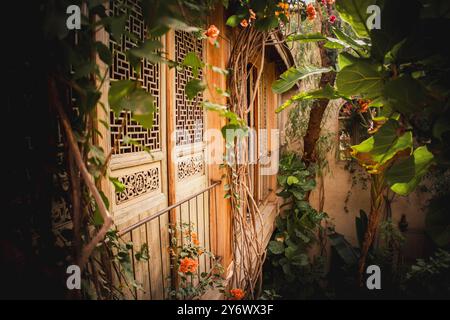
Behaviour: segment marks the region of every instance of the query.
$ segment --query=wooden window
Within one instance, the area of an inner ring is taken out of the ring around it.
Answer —
[[[145,59],[141,59],[141,72],[138,76],[127,59],[126,54],[128,50],[136,46],[135,42],[128,37],[122,36],[120,40],[116,41],[111,38],[109,43],[113,53],[113,62],[110,72],[110,81],[130,79],[138,80],[144,89],[152,94],[155,99],[155,104],[156,110],[154,114],[154,123],[152,129],[146,129],[133,120],[130,112],[123,112],[117,117],[111,110],[110,117],[111,145],[114,154],[124,154],[142,151],[142,146],[152,151],[159,150],[161,141],[160,120],[160,81],[161,73],[159,64],[153,64]],[[142,9],[138,0],[126,0],[130,15],[126,25],[126,30],[132,34],[141,41],[145,39],[147,31],[144,24],[142,13]],[[118,5],[118,1],[111,1],[111,9],[115,16],[119,16],[125,13],[125,8]],[[138,144],[124,144],[124,138],[126,136],[138,142]]]
[[[183,145],[195,143],[203,141],[204,110],[201,104],[203,97],[201,93],[191,101],[186,97],[185,90],[186,84],[194,77],[191,68],[190,68],[177,69],[175,75],[176,90],[175,94],[176,110],[176,139],[177,145]],[[176,62],[182,63],[188,52],[195,52],[201,59],[203,55],[203,44],[201,40],[196,39],[193,34],[183,31],[175,30],[175,40]],[[199,78],[203,78],[203,73],[200,69]]]
[[[107,139],[107,146],[112,155],[110,165],[111,175],[117,178],[126,187],[122,192],[110,190],[112,210],[117,218],[128,220],[135,216],[167,205],[166,188],[166,175],[167,167],[165,151],[165,110],[164,89],[164,69],[162,65],[153,63],[144,58],[140,60],[140,72],[137,74],[127,58],[127,52],[141,42],[147,39],[148,34],[143,17],[141,0],[126,0],[122,2],[116,1],[109,1],[109,12],[115,16],[120,16],[128,13],[128,19],[125,26],[127,32],[118,39],[109,36],[109,46],[112,52],[112,64],[109,70],[109,78],[110,82],[130,79],[138,81],[143,89],[152,94],[154,98],[155,110],[153,117],[153,125],[151,129],[146,129],[133,119],[131,112],[123,110],[118,116],[111,110],[109,114],[109,139]],[[134,141],[130,144],[127,140]]]

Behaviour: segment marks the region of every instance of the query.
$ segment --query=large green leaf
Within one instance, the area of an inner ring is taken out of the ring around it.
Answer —
[[[235,26],[236,28],[245,16],[243,15],[233,15],[229,17],[226,22],[226,25],[234,28]]]
[[[133,106],[128,110],[132,110],[132,117],[141,124],[144,128],[149,129],[153,126],[154,114],[155,110],[154,99],[152,95],[141,88],[138,88],[130,97],[130,104]]]
[[[324,45],[325,48],[330,49],[341,49],[348,48],[351,46],[345,42],[339,39],[329,37],[328,36],[327,41]]]
[[[116,114],[120,113],[123,109],[122,100],[131,93],[134,89],[136,85],[135,81],[129,80],[121,80],[112,82],[109,91],[108,96],[109,104],[111,108]]]
[[[371,56],[381,62],[383,62],[386,54],[394,48],[394,46],[404,39],[409,34],[411,30],[417,23],[419,16],[421,4],[419,0],[409,0],[407,6],[401,1],[385,1],[381,13],[381,29],[373,29],[370,33],[372,45],[371,50]],[[400,11],[403,14],[399,14]]]
[[[194,78],[197,78],[199,73],[199,70],[204,67],[204,64],[201,59],[197,56],[195,52],[188,52],[185,57],[183,61],[183,65],[187,67],[191,67],[192,69],[193,74]]]
[[[299,68],[291,67],[281,75],[279,80],[275,81],[272,86],[273,92],[279,94],[283,93],[289,90],[300,80],[312,75],[324,73],[331,71],[331,68],[322,68],[306,66]]]
[[[360,60],[355,63],[345,66],[338,74],[336,80],[336,85],[340,94],[350,97],[353,96],[362,96],[368,98],[374,98],[380,95],[383,88],[383,81],[381,73],[379,70],[380,66],[363,60]]]
[[[302,92],[293,96],[276,109],[277,114],[278,113],[282,111],[288,107],[293,103],[304,100],[319,99],[336,99],[340,97],[333,87],[331,87],[328,83],[325,87],[320,89],[308,92]]]
[[[375,4],[377,2],[374,0],[336,0],[336,8],[342,20],[343,20],[350,24],[357,35],[361,37],[368,38],[369,36],[369,31],[366,24],[367,20],[369,16],[367,13],[367,8],[371,5]]]
[[[129,80],[112,81],[108,96],[110,108],[118,115],[123,110],[131,111],[133,118],[146,128],[151,128],[153,125],[153,116],[155,109],[153,96],[142,88],[138,86],[137,82]]]
[[[205,90],[206,86],[205,83],[198,79],[192,79],[186,84],[185,88],[185,92],[188,99],[190,100],[194,99],[197,95],[199,93]]]
[[[383,169],[385,164],[392,159],[399,153],[410,153],[412,146],[412,134],[410,131],[406,132],[399,136],[399,125],[396,120],[390,119],[371,137],[367,139],[358,145],[352,146],[352,156],[356,158],[361,165],[371,174],[379,174]]]
[[[404,114],[408,114],[422,110],[426,102],[426,91],[419,81],[416,80],[409,76],[404,76],[388,82],[387,82],[383,91],[383,97],[385,105],[389,105],[390,108]]]
[[[341,49],[350,47],[350,44],[343,40],[335,38],[325,36],[320,33],[312,33],[310,34],[298,34],[292,35],[287,38],[287,41],[296,41],[302,43],[314,42],[325,41],[325,45],[324,46],[329,49]]]
[[[395,193],[405,196],[412,192],[426,173],[433,162],[433,154],[429,152],[426,146],[423,146],[416,149],[411,156],[394,164],[386,173],[386,179],[387,183]]]
[[[157,40],[153,40],[149,39],[150,40],[145,40],[140,46],[129,50],[128,54],[138,59],[139,57],[138,62],[143,58],[147,60],[152,63],[158,63],[162,61],[163,61],[163,59],[157,51],[158,50],[162,48],[162,44],[161,42]]]
[[[339,70],[341,70],[347,66],[355,63],[358,62],[358,58],[351,54],[347,52],[343,52],[338,55],[338,62]]]
[[[280,254],[284,253],[285,249],[283,242],[277,241],[270,241],[268,247],[268,249],[271,253],[276,254]]]
[[[343,32],[340,28],[337,28],[333,26],[332,29],[333,33],[336,35],[337,39],[338,39],[346,43],[350,46],[356,50],[362,49],[366,49],[367,45],[368,44],[364,41],[360,39],[355,39],[352,37]]]

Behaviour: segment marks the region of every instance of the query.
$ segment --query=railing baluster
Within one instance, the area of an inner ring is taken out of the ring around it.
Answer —
[[[154,235],[150,233],[148,224],[158,218],[159,254],[160,257],[162,290],[163,299],[167,297],[166,290],[167,286],[166,281],[165,263],[163,250],[167,250],[169,248],[163,248],[163,236],[166,235],[162,231],[163,226],[161,222],[163,215],[169,215],[172,210],[179,210],[179,219],[181,234],[181,246],[184,245],[182,230],[183,230],[183,205],[187,206],[187,210],[189,227],[189,232],[192,232],[191,220],[191,210],[194,210],[192,201],[195,201],[195,216],[196,228],[197,235],[200,239],[201,230],[199,225],[200,219],[203,219],[203,246],[209,251],[211,251],[211,228],[210,224],[211,206],[211,193],[214,192],[215,221],[216,236],[217,234],[217,196],[216,187],[221,182],[216,182],[207,188],[177,203],[157,212],[153,215],[149,216],[119,232],[119,237],[129,236],[130,241],[133,242],[133,233],[143,226],[145,229],[145,239],[141,239],[141,247],[145,242],[149,250],[149,257],[147,261],[147,275],[143,274],[144,279],[136,279],[136,273],[137,261],[135,258],[135,249],[133,245],[131,252],[133,279],[137,282],[141,280],[145,281],[148,277],[148,285],[149,295],[145,295],[151,299],[155,298],[153,295],[153,289],[156,284],[152,283],[152,273],[151,264],[156,262],[153,254],[150,250],[153,247],[149,244],[156,239],[150,239]],[[204,261],[204,266],[205,272],[210,272],[212,260],[210,258],[210,266],[207,265],[207,258],[205,254]],[[199,208],[198,201],[202,199],[203,212],[202,217],[199,217]],[[138,289],[134,287],[131,291],[138,300]],[[170,252],[167,252],[169,259],[169,272],[172,268],[172,264]],[[200,256],[198,259],[199,265],[198,270],[199,276],[201,275],[200,264]],[[171,285],[176,287],[175,279],[171,279]],[[210,239],[206,245],[207,236]],[[168,216],[168,223],[172,222]],[[146,273],[144,267],[142,272]],[[208,197],[205,202],[205,195]],[[169,237],[169,247],[171,246]],[[177,221],[174,221],[176,227]]]
[[[163,288],[163,300],[165,296],[165,285],[164,272],[163,257],[162,238],[161,225],[161,221],[160,217],[162,216],[158,216],[158,228],[159,232],[160,252],[161,271],[162,284]]]
[[[147,267],[149,288],[149,298],[152,299],[152,291],[151,276],[150,259],[151,259],[150,252],[148,252],[148,255],[149,257],[147,261]],[[148,243],[149,243],[148,232],[148,223],[146,223],[144,224],[145,228],[146,240],[148,251],[150,250]]]
[[[134,251],[134,244],[131,249],[131,255],[132,265],[133,277],[134,281],[137,281],[136,276],[135,268]],[[130,242],[133,243],[133,231],[130,231]],[[138,293],[136,288],[134,288],[135,296],[137,300],[137,295]]]

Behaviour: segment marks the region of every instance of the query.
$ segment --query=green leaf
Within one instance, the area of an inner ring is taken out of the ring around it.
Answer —
[[[184,31],[190,33],[195,33],[200,31],[201,30],[197,27],[190,25],[183,21],[172,17],[166,16],[165,16],[158,20],[161,25],[163,25],[170,29]]]
[[[291,67],[281,75],[279,80],[275,81],[272,85],[272,89],[274,93],[280,94],[285,92],[289,90],[300,80],[305,78],[309,76],[324,73],[332,71],[330,68],[322,68],[307,66],[299,68]]]
[[[408,36],[413,28],[419,23],[419,18],[422,5],[419,0],[410,0],[406,6],[400,1],[384,1],[384,2],[380,17],[381,21],[381,29],[374,29],[370,31],[371,41],[371,57],[381,62],[383,62],[388,52],[394,53],[398,48],[394,49],[396,45]],[[402,14],[398,15],[400,11]]]
[[[203,69],[204,64],[201,60],[196,54],[195,52],[188,52],[185,57],[183,61],[183,65],[187,67],[191,67],[192,69],[193,74],[194,78],[197,78],[199,74],[199,71],[202,67]]]
[[[255,28],[262,31],[269,31],[273,29],[278,27],[279,23],[279,21],[277,17],[270,15],[269,16],[257,19],[255,23]]]
[[[300,182],[298,178],[294,176],[289,176],[287,179],[287,184],[290,185],[298,184]]]
[[[239,24],[242,20],[244,18],[243,16],[233,15],[227,19],[226,24],[227,25],[231,27],[235,27],[239,25]]]
[[[332,26],[332,30],[336,37],[340,40],[348,44],[348,45],[356,50],[361,49],[365,49],[367,45],[367,43],[359,39],[355,39],[351,37],[345,33],[340,29]]]
[[[211,70],[216,73],[226,76],[229,75],[229,71],[225,69],[220,68],[216,66],[211,66]]]
[[[345,42],[341,40],[329,37],[327,37],[327,41],[324,46],[325,48],[330,49],[341,49],[348,48],[351,46]]]
[[[185,92],[188,99],[190,100],[194,99],[197,95],[198,93],[202,92],[206,89],[206,85],[201,80],[197,79],[192,79],[186,84],[185,88]]]
[[[160,41],[156,40],[145,40],[140,46],[129,50],[127,55],[130,55],[136,58],[139,58],[133,64],[139,63],[142,58],[146,59],[150,62],[155,64],[163,61],[163,59],[157,51],[158,50],[162,48],[162,44]]]
[[[109,179],[112,183],[115,189],[115,191],[120,193],[126,190],[126,186],[118,180],[118,178],[113,177],[109,177]]]
[[[112,37],[117,41],[120,41],[121,36],[122,36],[125,31],[125,27],[128,19],[128,15],[124,15],[117,17],[113,17],[110,21],[110,28]]]
[[[112,54],[108,46],[107,47],[104,43],[97,41],[95,44],[99,57],[105,64],[110,65],[111,65],[112,61]]]
[[[378,174],[384,168],[383,165],[392,159],[399,153],[410,153],[412,146],[412,134],[410,131],[406,132],[400,136],[398,136],[399,125],[397,121],[390,118],[374,135],[358,145],[352,147],[352,154],[367,171],[372,174]]]
[[[141,124],[144,128],[149,129],[153,126],[153,117],[155,110],[154,100],[153,96],[142,88],[138,88],[133,91],[125,100],[127,103],[123,105],[124,109],[130,110],[132,113],[132,117]]]
[[[136,251],[135,257],[137,261],[148,261],[150,257],[149,254],[149,250],[148,245],[147,243],[143,243],[139,251],[137,253]]]
[[[316,183],[315,180],[309,180],[305,182],[302,186],[303,190],[307,191],[311,191],[312,190],[316,187]]]
[[[136,84],[133,80],[120,80],[112,82],[110,87],[108,96],[109,104],[113,111],[118,114],[123,110],[122,105],[122,101],[125,97],[129,95],[131,91],[135,88]]]
[[[416,149],[411,156],[394,164],[386,173],[386,179],[387,183],[395,193],[405,196],[413,191],[426,173],[433,162],[434,158],[432,153],[428,151],[427,146],[423,146]]]
[[[324,88],[308,92],[302,92],[300,93],[295,95],[289,99],[279,107],[276,109],[276,113],[278,113],[282,111],[291,105],[292,103],[297,102],[304,100],[319,99],[336,99],[340,97],[333,87],[331,87],[328,83]]]
[[[153,115],[155,110],[155,106],[153,96],[142,88],[137,87],[138,83],[131,80],[121,80],[112,82],[109,92],[109,102],[110,106],[117,115],[119,113],[123,110],[128,110],[132,112],[133,118],[146,128],[151,128],[153,125]]]
[[[380,95],[383,88],[383,82],[381,73],[378,65],[371,64],[365,61],[360,60],[343,68],[337,75],[336,81],[336,85],[339,93],[347,97],[358,96],[363,96],[369,98],[374,98]]]
[[[336,0],[336,8],[340,15],[341,19],[348,23],[359,37],[369,38],[369,31],[366,24],[368,18],[367,9],[371,5],[376,4],[376,0]]]
[[[283,243],[279,241],[270,241],[268,246],[268,250],[272,253],[277,255],[279,254],[283,254],[285,249],[285,247]]]
[[[341,70],[347,66],[355,63],[358,62],[358,58],[351,54],[347,52],[343,52],[338,55],[338,62],[339,70]]]
[[[220,112],[226,110],[227,110],[227,106],[210,102],[208,101],[204,101],[203,103],[203,107],[208,110],[213,111]]]
[[[385,105],[389,105],[390,108],[404,114],[410,114],[414,112],[422,110],[426,102],[426,91],[419,81],[416,80],[409,76],[406,75],[388,82],[386,84],[383,91],[383,96]]]
[[[323,41],[327,40],[327,37],[323,35],[319,32],[315,33],[305,34],[297,34],[288,36],[286,39],[287,42],[296,41],[303,43],[312,42]]]
[[[93,222],[94,226],[99,226],[103,225],[104,221],[104,220],[101,214],[97,203],[95,203],[95,208],[92,219],[92,224]],[[107,209],[108,208],[109,209],[110,204],[108,199],[104,193],[100,191],[100,194],[103,201]]]
[[[95,62],[94,61],[90,61],[83,64],[81,64],[75,67],[74,69],[73,79],[76,80],[80,79],[81,78],[86,77],[95,72],[97,66]]]

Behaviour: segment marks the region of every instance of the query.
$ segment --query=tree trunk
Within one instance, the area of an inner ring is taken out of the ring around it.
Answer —
[[[365,270],[366,262],[369,250],[375,238],[379,223],[384,211],[383,209],[385,201],[384,200],[383,193],[385,186],[384,177],[382,173],[378,175],[372,175],[371,178],[372,181],[371,186],[371,209],[370,214],[368,220],[368,226],[364,238],[363,244],[361,249],[361,253],[358,265],[358,283],[361,287],[363,284],[363,275]]]
[[[317,142],[320,136],[322,119],[330,100],[328,99],[319,99],[314,101],[310,112],[310,116],[307,130],[303,140],[304,149],[303,156],[303,161],[307,164],[314,163],[316,160],[315,150]],[[327,84],[334,86],[336,76],[335,72],[322,73],[319,85],[320,88],[324,88]],[[326,48],[324,48],[323,44],[319,44],[319,47],[322,67],[330,67],[334,65],[334,61],[328,56]]]

